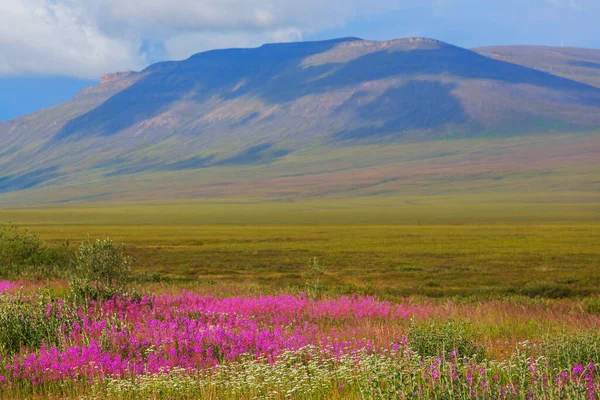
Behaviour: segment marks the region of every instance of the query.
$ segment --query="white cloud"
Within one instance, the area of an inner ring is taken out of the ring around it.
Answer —
[[[129,69],[138,67],[144,64],[144,60],[136,54],[134,43],[109,36],[99,30],[94,20],[83,5],[73,1],[19,0],[0,0],[0,75],[25,74],[69,75],[81,77],[95,77],[106,71],[117,69]]]
[[[302,40],[302,31],[295,29],[286,29],[282,30],[263,33],[227,33],[199,32],[185,33],[168,39],[164,41],[165,48],[169,59],[184,59],[198,52],[219,48],[246,47],[256,47],[264,43],[281,42],[289,42]]]
[[[448,40],[461,37],[457,32],[464,31],[469,38],[490,35],[494,37],[504,37],[508,34],[501,29],[511,20],[521,21],[510,24],[510,34],[521,28],[520,37],[530,38],[526,33],[534,31],[529,20],[552,21],[552,30],[540,24],[538,37],[552,35],[563,20],[563,31],[568,32],[574,27],[584,29],[586,22],[600,11],[600,0],[533,0],[525,3],[517,0],[227,0],[0,0],[0,75],[20,74],[59,75],[94,78],[106,72],[143,68],[150,62],[166,58],[182,59],[200,51],[217,48],[257,46],[265,42],[294,41],[318,32],[343,26],[356,17],[381,13],[407,5],[406,17],[392,33],[419,31],[426,35]],[[439,19],[444,19],[443,24],[432,25],[425,10],[429,9]],[[576,28],[570,37],[583,37]],[[489,27],[487,16],[494,17],[494,24]],[[450,38],[444,37],[447,32],[454,36]],[[572,23],[575,19],[585,23]]]
[[[143,43],[160,43],[169,58],[185,58],[197,52],[214,48],[256,46],[266,42],[301,40],[305,34],[342,25],[358,14],[377,12],[397,7],[400,0],[162,0],[0,0],[0,75],[23,74],[62,75],[82,77],[97,77],[103,73],[117,70],[140,69],[157,55],[142,52]],[[152,46],[145,46],[146,51],[151,53]]]
[[[126,21],[133,21],[141,26],[146,25],[153,29],[158,25],[164,28],[210,31],[272,31],[290,28],[306,30],[328,28],[342,24],[357,14],[385,11],[399,6],[401,0],[235,0],[144,0],[106,0],[112,15]]]
[[[145,0],[141,7],[140,0],[107,0],[106,5],[112,17],[135,27],[146,39],[163,41],[169,58],[178,59],[186,58],[197,52],[216,48],[257,46],[263,43],[302,40],[305,34],[342,25],[359,14],[368,14],[398,8],[402,0],[208,0]]]

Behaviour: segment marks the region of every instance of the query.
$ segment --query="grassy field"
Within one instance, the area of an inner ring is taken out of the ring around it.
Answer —
[[[30,227],[48,241],[70,240],[74,245],[88,233],[94,238],[110,237],[124,243],[136,260],[134,271],[140,278],[157,279],[171,278],[208,284],[229,283],[275,288],[303,286],[301,273],[307,260],[316,256],[327,268],[325,282],[332,292],[374,294],[394,300],[411,294],[436,297],[471,296],[478,298],[492,298],[509,294],[548,297],[588,296],[600,293],[600,223],[595,202],[576,203],[567,197],[562,203],[506,203],[501,197],[487,198],[485,203],[475,196],[442,198],[373,198],[335,202],[252,204],[207,204],[171,203],[136,205],[118,204],[103,207],[83,205],[49,209],[0,210],[0,220]]]
[[[594,398],[600,391],[600,229],[596,195],[576,192],[539,194],[388,197],[380,196],[341,200],[259,203],[253,201],[197,203],[190,202],[83,204],[46,208],[0,209],[0,219],[27,228],[54,244],[68,240],[74,249],[88,233],[92,239],[110,237],[125,244],[127,254],[135,257],[134,277],[123,297],[118,295],[92,302],[67,281],[30,281],[26,276],[0,281],[0,398],[139,399],[346,399],[437,398],[569,399]],[[307,261],[316,257],[325,274],[312,275]]]

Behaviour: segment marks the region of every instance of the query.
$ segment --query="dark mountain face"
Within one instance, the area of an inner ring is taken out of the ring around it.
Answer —
[[[0,191],[22,190],[79,177],[94,176],[100,184],[106,179],[171,171],[197,171],[213,168],[229,169],[269,164],[292,157],[300,150],[322,145],[331,148],[394,142],[570,131],[589,131],[600,128],[600,89],[589,79],[574,79],[549,73],[553,68],[542,68],[544,57],[556,65],[556,57],[539,56],[533,65],[512,63],[520,57],[508,56],[506,49],[481,49],[475,52],[430,39],[414,38],[380,42],[347,38],[331,41],[264,45],[255,49],[218,50],[198,54],[184,61],[157,63],[138,73],[111,74],[98,87],[88,89],[69,102],[34,114],[0,124]],[[589,55],[580,59],[572,52],[560,62],[592,75],[597,60]]]
[[[416,80],[409,82],[401,87],[388,89],[374,101],[362,106],[352,107],[353,100],[342,106],[356,108],[358,117],[367,123],[364,127],[353,130],[339,132],[336,136],[342,139],[362,139],[374,136],[381,136],[413,130],[426,130],[440,128],[452,123],[457,124],[468,123],[469,118],[459,99],[452,95],[452,91],[457,87],[452,83],[445,83],[438,81]],[[378,121],[386,121],[382,124],[377,125]]]

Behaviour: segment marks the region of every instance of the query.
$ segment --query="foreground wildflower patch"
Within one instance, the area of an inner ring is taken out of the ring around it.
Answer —
[[[234,361],[248,355],[273,362],[283,351],[297,349],[310,345],[328,347],[334,353],[340,355],[356,349],[374,350],[376,345],[372,339],[358,338],[352,332],[360,332],[364,324],[429,315],[436,311],[436,307],[417,305],[409,302],[397,305],[377,301],[373,298],[346,297],[335,300],[313,300],[300,296],[287,296],[247,298],[220,298],[184,293],[180,295],[147,296],[135,301],[128,298],[116,298],[105,302],[93,303],[86,309],[69,307],[60,302],[48,306],[44,316],[48,320],[62,320],[60,326],[47,326],[42,318],[32,330],[56,329],[62,334],[58,344],[42,343],[38,349],[25,349],[11,358],[3,360],[5,371],[3,378],[11,382],[29,381],[33,384],[75,378],[91,381],[104,378],[157,373],[175,369],[203,369]],[[340,329],[344,335],[336,334]],[[31,303],[39,301],[32,298]]]
[[[91,398],[188,398],[311,399],[334,398],[367,399],[523,399],[595,399],[600,387],[595,364],[579,365],[556,374],[542,358],[536,359],[517,353],[509,361],[500,363],[483,362],[461,357],[456,353],[434,357],[422,357],[404,346],[389,350],[372,353],[360,349],[338,357],[327,349],[308,346],[297,350],[283,352],[275,363],[270,363],[265,359],[250,359],[220,366],[207,372],[175,369],[170,372],[138,376],[132,380],[108,379],[93,385]]]
[[[599,374],[600,350],[593,343],[600,343],[600,333],[591,331],[580,337],[563,337],[534,348],[523,343],[508,360],[500,362],[486,358],[486,349],[478,343],[467,322],[445,319],[454,305],[440,306],[407,302],[393,304],[370,297],[347,297],[324,299],[289,295],[221,298],[184,292],[176,295],[145,296],[136,299],[119,297],[97,302],[74,302],[54,298],[42,292],[27,296],[11,289],[0,295],[0,398],[12,398],[33,395],[96,399],[111,398],[133,399],[156,398],[162,399],[223,398],[257,399],[394,398],[530,398],[597,398],[600,389]]]

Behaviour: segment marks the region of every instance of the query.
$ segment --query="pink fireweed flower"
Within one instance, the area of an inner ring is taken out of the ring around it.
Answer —
[[[585,369],[583,366],[583,365],[578,364],[574,366],[572,370],[572,375],[578,375],[582,374],[585,370]]]
[[[420,357],[412,350],[406,337],[392,341],[389,337],[400,338],[391,329],[394,325],[388,321],[435,315],[441,308],[407,302],[395,305],[369,297],[346,297],[316,300],[303,296],[280,295],[274,296],[220,298],[189,293],[174,295],[146,296],[141,299],[115,298],[108,301],[93,303],[87,308],[71,310],[59,303],[53,304],[46,313],[50,319],[60,312],[67,321],[58,329],[60,346],[42,345],[36,350],[24,349],[14,357],[2,359],[0,382],[9,385],[27,382],[37,386],[72,379],[82,382],[92,382],[110,377],[121,378],[158,373],[168,373],[174,369],[196,373],[210,370],[224,363],[253,359],[268,363],[279,362],[284,352],[316,347],[321,355],[333,360],[348,359],[357,365],[367,360],[369,354],[377,352],[392,359],[396,365],[415,366],[410,373],[428,380],[427,385],[436,390],[451,378],[454,386],[466,387],[465,395],[477,398],[494,398],[500,395],[509,398],[535,398],[521,380],[518,385],[502,382],[492,364],[474,362],[461,358],[457,351],[437,357]],[[525,367],[525,382],[530,383],[542,378],[544,390],[561,390],[573,388],[593,399],[598,389],[594,365],[577,364],[570,370],[562,371],[555,380],[546,381],[538,369],[541,363],[531,359]],[[392,336],[384,336],[386,341],[369,340],[385,322]],[[304,363],[321,357],[299,351]],[[422,387],[415,395],[427,396]],[[383,378],[375,374],[372,379],[378,382]],[[344,383],[340,381],[339,391],[344,391]]]
[[[37,352],[25,352],[15,357],[7,367],[13,371],[14,379],[53,381],[70,378],[85,377],[91,380],[162,372],[177,368],[196,370],[210,368],[227,361],[234,361],[249,355],[272,362],[284,351],[300,349],[308,345],[315,345],[327,349],[335,358],[361,348],[369,352],[377,350],[375,344],[364,338],[365,330],[357,330],[369,321],[385,321],[429,315],[438,311],[438,307],[407,302],[395,305],[369,297],[343,297],[332,300],[316,300],[301,296],[282,295],[274,296],[219,298],[184,292],[176,295],[146,296],[136,302],[126,298],[116,298],[103,302],[91,303],[90,308],[76,311],[79,319],[63,326],[61,332],[68,347],[43,347]],[[46,311],[49,318],[62,312],[60,304]],[[319,327],[333,322],[336,326],[335,334]],[[102,347],[97,343],[89,338],[102,338]],[[356,329],[356,336],[346,334]]]
[[[471,386],[473,383],[473,379],[472,374],[470,370],[469,369],[466,375],[466,379],[469,386]]]
[[[0,294],[9,292],[13,292],[19,289],[22,286],[18,283],[9,281],[0,281]]]

